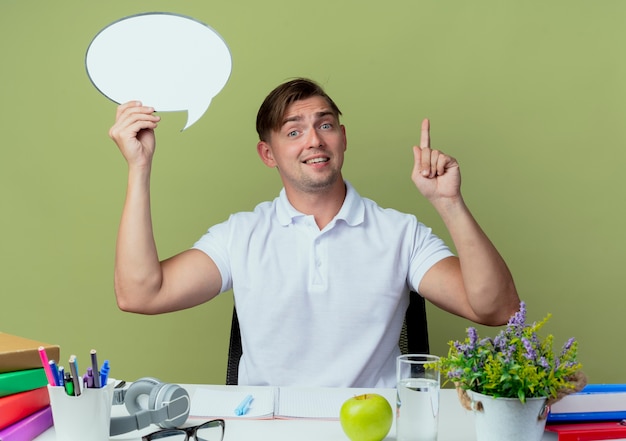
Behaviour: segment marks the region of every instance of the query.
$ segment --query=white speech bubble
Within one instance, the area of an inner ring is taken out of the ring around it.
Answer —
[[[217,32],[207,25],[189,17],[170,13],[146,13],[123,18],[107,26],[96,35],[88,47],[85,61],[88,76],[96,88],[107,97],[118,104],[134,100],[139,100],[158,111],[188,111],[187,121],[183,131],[195,123],[207,110],[213,97],[219,93],[228,81],[232,67],[231,54],[225,42]]]

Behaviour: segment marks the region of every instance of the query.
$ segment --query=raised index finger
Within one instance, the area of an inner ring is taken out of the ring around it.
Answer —
[[[430,133],[429,135],[430,124],[428,119],[424,119],[422,122],[421,129],[420,148],[429,148],[430,146]]]

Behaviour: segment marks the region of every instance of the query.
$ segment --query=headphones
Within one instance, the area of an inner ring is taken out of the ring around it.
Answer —
[[[110,431],[110,436],[113,436],[144,428],[152,424],[156,424],[163,428],[176,428],[183,424],[187,419],[190,409],[190,398],[187,391],[179,385],[164,383],[155,378],[149,377],[144,377],[132,383],[128,389],[114,389],[113,405],[124,404],[131,415],[111,418]]]

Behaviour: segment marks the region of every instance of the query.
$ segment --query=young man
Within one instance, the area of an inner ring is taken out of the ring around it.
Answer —
[[[380,387],[395,387],[395,357],[399,354],[398,341],[410,290],[415,290],[440,308],[473,321],[490,325],[503,325],[518,308],[519,299],[507,265],[471,215],[461,196],[459,166],[454,158],[430,148],[429,120],[423,120],[419,147],[413,147],[414,161],[412,180],[441,216],[457,249],[458,258],[414,216],[381,207],[359,195],[341,174],[347,144],[345,127],[339,121],[341,112],[329,96],[314,81],[299,78],[282,84],[267,96],[257,115],[258,155],[267,166],[277,169],[284,187],[277,199],[259,204],[253,211],[233,214],[227,221],[212,227],[192,248],[160,262],[153,237],[150,207],[150,174],[155,145],[154,131],[159,120],[152,109],[134,101],[120,106],[110,134],[128,162],[129,171],[127,195],[118,236],[115,271],[115,291],[120,309],[149,315],[193,307],[233,288],[241,329],[243,353],[239,369],[239,384]]]

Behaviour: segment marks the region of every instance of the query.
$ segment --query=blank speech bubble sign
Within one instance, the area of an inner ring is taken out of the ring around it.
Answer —
[[[189,17],[170,13],[146,13],[120,19],[101,30],[93,39],[88,48],[85,61],[87,73],[94,86],[107,97],[118,104],[138,99],[145,105],[153,107],[158,111],[188,111],[185,130],[201,118],[208,108],[213,97],[219,93],[228,81],[232,67],[232,58],[226,43],[218,33],[207,25]]]

